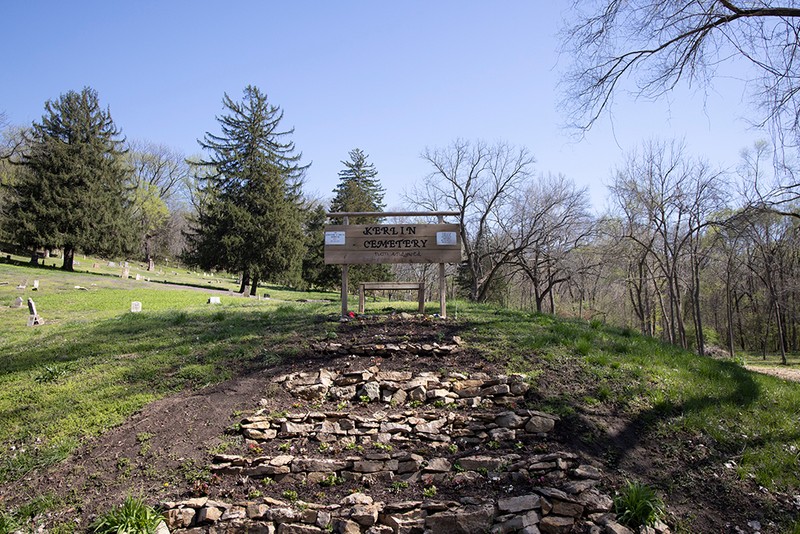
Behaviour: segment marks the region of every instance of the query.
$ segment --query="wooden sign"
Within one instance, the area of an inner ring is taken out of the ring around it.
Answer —
[[[398,263],[461,263],[461,239],[458,224],[396,224],[390,225],[376,224],[374,225],[329,225],[325,227],[325,237],[324,256],[326,264],[375,264]]]

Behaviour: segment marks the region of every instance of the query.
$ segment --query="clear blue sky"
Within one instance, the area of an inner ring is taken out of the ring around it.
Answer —
[[[166,144],[190,155],[200,153],[197,141],[207,131],[219,133],[215,117],[224,111],[220,102],[225,92],[238,101],[246,84],[258,85],[285,113],[285,126],[295,128],[294,142],[312,164],[307,177],[306,191],[329,197],[349,150],[359,147],[369,154],[386,189],[389,207],[400,207],[402,191],[430,172],[418,155],[426,147],[444,146],[456,138],[501,140],[528,147],[537,160],[536,172],[562,173],[591,190],[594,205],[600,209],[606,195],[605,185],[626,151],[652,136],[685,138],[692,153],[726,169],[737,165],[739,150],[765,135],[749,130],[743,119],[749,112],[740,82],[718,82],[708,98],[684,88],[664,101],[648,103],[617,95],[613,119],[603,120],[579,143],[561,126],[567,119],[556,107],[560,99],[558,81],[568,58],[559,57],[558,31],[570,2],[448,0],[366,1],[141,1],[137,2],[34,0],[27,2],[5,2],[0,39],[4,60],[0,84],[0,106],[13,124],[26,125],[41,118],[45,101],[88,85],[95,89],[126,137]]]

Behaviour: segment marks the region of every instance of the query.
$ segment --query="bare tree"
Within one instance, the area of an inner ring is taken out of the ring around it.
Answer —
[[[464,266],[471,300],[484,301],[492,284],[503,266],[507,265],[528,243],[506,239],[503,230],[503,222],[510,220],[512,201],[530,175],[534,160],[525,147],[517,148],[502,142],[490,145],[482,141],[472,142],[459,139],[444,148],[425,149],[421,155],[433,168],[423,186],[417,186],[406,196],[407,200],[416,206],[435,211],[458,211],[466,259]]]
[[[547,174],[530,183],[512,202],[512,217],[500,224],[518,252],[510,262],[524,274],[533,291],[536,310],[542,312],[545,301],[549,301],[549,312],[555,313],[554,291],[559,285],[568,281],[572,275],[567,257],[591,235],[592,227],[587,188],[576,188],[574,183],[562,175],[555,176]]]
[[[700,269],[706,249],[702,234],[712,222],[711,214],[721,208],[720,175],[702,161],[694,161],[685,156],[683,145],[674,141],[670,143],[652,141],[644,145],[642,152],[631,154],[625,167],[618,173],[611,190],[623,217],[623,239],[636,244],[638,264],[645,269],[657,296],[667,339],[686,348],[688,343],[684,314],[688,298],[694,324],[696,347],[700,354],[704,353],[703,327],[700,306]]]
[[[148,270],[154,270],[154,243],[169,241],[161,238],[160,234],[171,233],[168,226],[178,219],[170,220],[170,207],[172,211],[179,210],[187,197],[187,183],[189,175],[189,166],[184,155],[164,145],[145,142],[133,142],[129,145],[126,157],[131,170],[131,188],[134,193],[134,218],[140,225],[141,245],[145,260],[148,264]]]
[[[682,82],[703,84],[709,82],[723,63],[743,62],[749,65],[745,77],[756,106],[760,109],[758,125],[770,125],[779,138],[789,137],[795,143],[800,140],[800,66],[797,52],[800,38],[800,2],[793,0],[772,1],[712,0],[602,0],[590,2],[574,0],[572,21],[564,31],[566,50],[575,61],[565,79],[568,89],[566,103],[576,127],[588,129],[611,104],[615,93],[629,89],[628,78],[634,81],[633,93],[647,97],[660,97]]]

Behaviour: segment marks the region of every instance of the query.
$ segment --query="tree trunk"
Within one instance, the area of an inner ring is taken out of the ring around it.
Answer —
[[[30,260],[30,264],[33,265],[38,266],[38,255],[36,250],[34,249],[31,254]]]
[[[65,245],[63,252],[63,263],[61,269],[67,271],[74,271],[73,263],[74,265],[74,248],[70,245]]]
[[[238,292],[244,294],[246,290],[250,283],[250,276],[249,272],[245,270],[242,275],[241,284],[241,285]]]
[[[731,277],[730,266],[729,264],[726,274],[725,291],[726,305],[727,333],[729,354],[731,358],[734,358],[734,338],[733,313],[731,283]]]
[[[258,275],[254,275],[252,281],[252,283],[249,294],[252,296],[256,296],[257,295],[258,287],[260,280]]]

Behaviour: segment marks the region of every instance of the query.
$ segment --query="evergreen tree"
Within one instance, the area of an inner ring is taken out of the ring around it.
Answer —
[[[330,213],[343,212],[381,212],[385,207],[384,200],[384,190],[377,176],[378,172],[373,164],[367,161],[368,156],[358,147],[349,152],[350,160],[340,162],[346,167],[338,173],[340,182],[334,190],[335,196],[331,203]],[[373,281],[385,281],[391,279],[391,272],[388,265],[359,265],[349,268],[349,275],[350,287],[355,289],[360,282]],[[381,218],[374,216],[357,216],[349,218],[349,224],[377,224]],[[344,222],[339,218],[332,218],[332,222],[337,223]],[[330,270],[324,273],[326,279],[330,279]],[[341,273],[341,268],[337,266],[337,272]]]
[[[40,123],[34,123],[25,138],[26,145],[20,159],[25,171],[20,173],[13,187],[9,209],[12,237],[17,244],[34,250],[39,247],[63,249],[62,269],[72,271],[76,248],[88,253],[113,254],[120,253],[129,246],[128,195],[125,185],[127,172],[121,160],[123,142],[108,110],[100,107],[97,92],[87,87],[80,92],[70,91],[60,96],[58,100],[46,102],[44,114]]]
[[[330,212],[380,212],[386,207],[383,201],[384,191],[377,177],[377,171],[372,163],[367,162],[368,156],[358,147],[349,152],[350,160],[340,162],[346,167],[338,173],[340,182],[334,190],[335,196],[331,203]],[[351,217],[349,221],[352,224],[369,224],[379,222],[377,217]]]
[[[283,131],[279,125],[284,115],[280,108],[268,103],[267,96],[254,86],[247,86],[242,102],[235,102],[226,94],[222,102],[229,113],[217,118],[222,130],[221,136],[207,133],[199,145],[210,153],[209,158],[200,162],[209,172],[202,180],[198,210],[189,239],[192,263],[206,269],[220,269],[242,274],[241,292],[251,284],[251,294],[255,294],[259,281],[266,280],[291,284],[299,280],[304,244],[302,228],[303,208],[300,190],[304,173],[308,166],[299,165],[303,154],[295,153],[294,142],[284,139],[293,133],[293,129]]]
[[[337,288],[341,280],[341,268],[336,265],[328,265],[324,263],[324,231],[327,211],[322,203],[314,203],[307,212],[307,217],[305,223],[306,247],[306,253],[303,260],[303,281],[307,287],[314,287],[322,289],[332,289]]]

